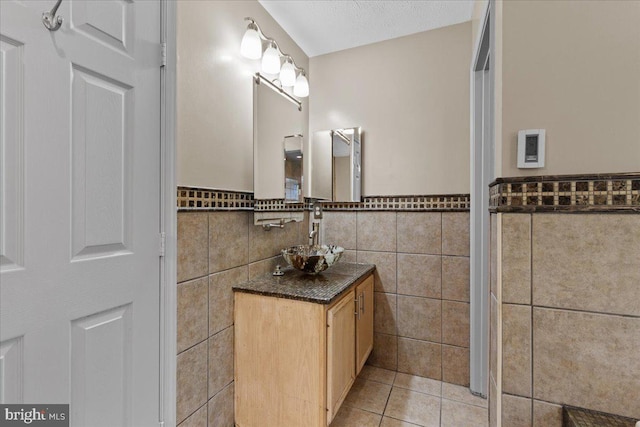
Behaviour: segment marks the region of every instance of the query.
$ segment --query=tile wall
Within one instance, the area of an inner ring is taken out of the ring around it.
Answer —
[[[490,425],[558,427],[562,426],[561,405],[566,404],[640,419],[640,357],[638,352],[640,340],[640,216],[636,213],[586,213],[562,214],[540,213],[499,213],[491,215],[492,249],[490,371]]]
[[[229,427],[234,426],[233,393],[233,300],[232,286],[273,269],[276,263],[281,263],[279,252],[281,248],[306,241],[308,226],[306,221],[267,231],[253,224],[253,212],[233,211],[196,212],[180,211],[178,215],[178,276],[177,397],[177,423],[182,427],[192,426]]]
[[[322,242],[346,247],[344,260],[376,264],[374,334],[374,349],[368,363],[373,366],[467,386],[469,382],[469,212],[409,212],[325,211],[322,228]]]

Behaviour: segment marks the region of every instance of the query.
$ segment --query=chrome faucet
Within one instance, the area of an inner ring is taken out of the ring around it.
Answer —
[[[312,226],[312,230],[309,234],[309,244],[312,245],[317,245],[319,236],[318,237],[319,229],[319,223],[313,221]]]

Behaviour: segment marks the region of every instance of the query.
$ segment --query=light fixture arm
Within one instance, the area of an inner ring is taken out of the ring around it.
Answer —
[[[298,71],[306,76],[306,72],[303,68],[298,66],[292,56],[283,52],[278,44],[275,39],[269,37],[265,35],[257,23],[254,19],[249,17],[243,18],[250,23],[249,24],[254,26],[257,30],[259,36],[262,40],[273,44],[279,55],[291,61],[296,71]]]

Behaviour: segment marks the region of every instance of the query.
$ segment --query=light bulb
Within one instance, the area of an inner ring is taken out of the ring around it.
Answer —
[[[308,81],[305,75],[302,72],[297,78],[295,84],[293,92],[295,96],[300,97],[309,97],[309,86]]]
[[[280,56],[277,51],[273,44],[274,43],[269,43],[269,47],[265,51],[262,60],[262,71],[267,74],[278,74],[280,70]]]
[[[253,23],[249,25],[242,39],[240,51],[242,56],[251,59],[260,59],[262,55],[262,43],[259,34]]]
[[[293,65],[288,58],[282,66],[280,72],[279,79],[282,85],[287,87],[294,86],[296,79],[296,75],[295,70]]]

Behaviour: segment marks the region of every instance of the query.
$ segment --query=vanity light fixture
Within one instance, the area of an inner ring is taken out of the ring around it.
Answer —
[[[240,50],[241,55],[249,59],[258,59],[262,58],[261,67],[263,73],[271,75],[277,75],[280,84],[285,87],[293,87],[293,94],[298,97],[309,97],[309,85],[305,70],[297,65],[291,56],[282,52],[279,46],[275,40],[266,36],[255,21],[248,17],[244,19],[249,22],[245,33],[242,39]],[[262,52],[263,42],[266,42],[266,50]],[[281,67],[281,59],[285,60]]]

